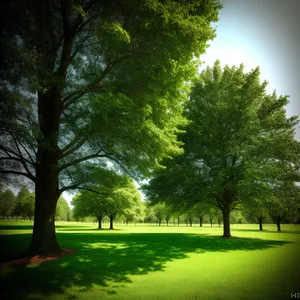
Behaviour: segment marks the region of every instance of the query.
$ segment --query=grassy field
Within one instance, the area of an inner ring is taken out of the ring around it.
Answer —
[[[201,228],[197,226],[189,227],[131,225],[127,226],[116,225],[115,231],[105,230],[98,231],[94,224],[57,223],[57,237],[61,247],[76,249],[75,253],[57,260],[18,268],[0,268],[1,291],[0,299],[81,299],[140,300],[179,299],[222,300],[256,300],[291,299],[291,293],[300,292],[300,225],[282,225],[282,232],[277,234],[275,225],[265,225],[265,232],[257,232],[257,225],[232,225],[233,239],[221,239],[222,228],[205,225]],[[24,250],[30,239],[32,223],[20,222],[0,222],[1,256]]]

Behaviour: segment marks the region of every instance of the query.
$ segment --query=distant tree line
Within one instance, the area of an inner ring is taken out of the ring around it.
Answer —
[[[17,220],[21,219],[25,220],[26,219],[32,220],[34,216],[34,205],[35,193],[30,191],[26,186],[22,185],[19,191],[16,196],[10,188],[4,189],[3,185],[0,185],[0,215],[4,221],[5,218],[9,219],[13,218]],[[58,201],[56,212],[56,221],[71,221],[71,209],[66,200],[61,196]]]

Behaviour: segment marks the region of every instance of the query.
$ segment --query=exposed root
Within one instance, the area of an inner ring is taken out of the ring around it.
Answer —
[[[76,250],[70,249],[63,249],[58,251],[44,255],[25,256],[24,254],[20,253],[17,254],[12,257],[1,263],[0,264],[0,268],[4,268],[11,267],[15,268],[22,267],[29,264],[40,264],[47,261],[55,260],[57,259],[73,253],[77,251]]]

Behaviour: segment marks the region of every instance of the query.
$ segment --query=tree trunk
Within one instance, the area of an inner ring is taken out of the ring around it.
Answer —
[[[225,203],[223,207],[223,237],[227,238],[231,237],[230,230],[230,213],[229,204]]]
[[[102,222],[103,216],[97,216],[98,224],[98,229],[102,229]]]
[[[37,163],[36,170],[35,193],[35,203],[34,222],[32,238],[27,252],[34,255],[39,254],[48,254],[58,251],[59,247],[56,239],[55,226],[55,217],[57,201],[60,195],[58,178],[59,172],[58,164],[60,152],[58,146],[58,135],[62,108],[61,93],[59,89],[54,86],[44,93],[39,91],[38,98],[38,111],[41,136],[38,141],[37,154],[36,159]]]
[[[213,221],[211,218],[210,221],[211,226],[212,228]]]
[[[159,226],[161,226],[161,219],[159,219],[158,222]]]
[[[168,227],[168,222],[170,221],[166,220],[167,225]]]
[[[203,225],[203,216],[199,216],[200,226],[201,228]]]
[[[192,227],[192,219],[189,220],[190,227]]]
[[[58,199],[57,190],[47,182],[55,181],[55,177],[50,179],[42,181],[37,180],[35,195],[36,193],[35,204],[34,222],[32,238],[28,250],[25,252],[30,255],[34,255],[39,254],[41,255],[50,254],[58,251],[59,247],[56,239],[55,224],[55,214],[56,206]],[[45,177],[47,177],[47,172],[45,172]],[[58,177],[56,179],[58,182]]]
[[[114,217],[111,215],[109,219],[110,219],[110,228],[108,228],[112,230],[113,228],[114,230],[113,225]]]
[[[279,218],[276,219],[277,231],[280,232],[281,230],[281,219]]]
[[[218,224],[220,228],[221,226],[221,220],[222,219],[218,218]]]
[[[180,224],[180,217],[178,216],[177,222],[178,220],[178,227]]]
[[[259,217],[257,217],[259,225],[259,230],[262,231],[263,229],[263,217],[261,216]]]

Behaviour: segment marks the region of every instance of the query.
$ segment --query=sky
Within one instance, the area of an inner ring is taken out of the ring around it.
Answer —
[[[210,66],[219,58],[222,66],[229,65],[240,65],[242,62],[245,66],[245,71],[249,71],[259,65],[261,73],[261,80],[268,80],[267,92],[272,94],[275,89],[277,94],[290,95],[290,102],[287,108],[287,116],[300,115],[300,60],[298,56],[300,53],[300,35],[298,31],[300,27],[300,0],[220,0],[224,7],[220,12],[219,21],[215,24],[217,36],[211,43],[205,54],[200,57],[203,62],[203,67]],[[63,195],[70,204],[72,198],[70,194],[64,193]],[[300,128],[298,125],[296,137],[300,141]]]
[[[300,81],[300,36],[299,32],[300,24],[300,0],[220,0],[224,8],[220,11],[219,20],[215,25],[217,36],[211,43],[205,54],[199,58],[204,62],[203,67],[210,66],[219,58],[222,66],[229,65],[239,65],[243,63],[247,72],[259,65],[261,73],[261,80],[268,80],[267,92],[271,93],[275,90],[278,95],[289,95],[290,102],[287,107],[287,116],[300,115],[300,93],[299,89]],[[300,140],[300,128],[299,124],[296,133],[296,139]]]

